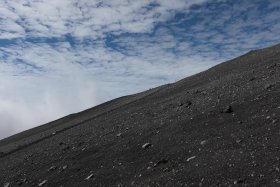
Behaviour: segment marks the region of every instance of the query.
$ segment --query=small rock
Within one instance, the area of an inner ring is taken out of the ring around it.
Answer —
[[[204,140],[200,142],[201,145],[205,145],[208,141],[206,140]]]
[[[236,142],[237,143],[239,144],[241,141],[240,139],[237,139]]]
[[[234,183],[235,184],[239,184],[244,183],[244,180],[240,179],[239,180],[235,180]]]
[[[10,187],[11,186],[10,183],[6,183],[5,182],[4,187]]]
[[[227,106],[223,112],[226,113],[232,113],[233,111],[232,107],[230,105],[228,106]]]
[[[265,87],[265,89],[269,90],[270,89],[275,85],[272,84],[266,84]]]
[[[90,174],[89,176],[84,179],[87,180],[88,180],[94,177],[94,174]]]
[[[191,161],[191,160],[196,158],[196,156],[193,156],[189,158],[188,157],[187,162]]]
[[[53,166],[49,168],[48,171],[53,171],[57,169],[57,167],[55,166]]]
[[[155,164],[154,163],[154,167],[158,166],[159,165],[168,163],[168,160],[167,159],[163,159],[159,161]]]
[[[150,143],[146,143],[142,145],[143,150],[144,149],[148,149],[147,148],[153,145]]]
[[[47,182],[47,180],[42,181],[41,184],[40,182],[38,186],[42,186],[46,184]]]
[[[68,166],[66,165],[62,167],[62,170],[66,170]]]
[[[119,137],[123,134],[121,133],[119,133],[115,136]]]

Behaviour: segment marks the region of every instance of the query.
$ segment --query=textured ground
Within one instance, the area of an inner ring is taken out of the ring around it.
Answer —
[[[35,128],[0,141],[0,186],[73,186],[77,187],[92,186],[239,186],[267,186],[280,185],[280,49],[280,45],[265,49],[251,52],[243,56],[221,64],[206,71],[182,80],[173,84],[166,85],[137,94],[117,99],[80,113],[71,115],[51,123]]]

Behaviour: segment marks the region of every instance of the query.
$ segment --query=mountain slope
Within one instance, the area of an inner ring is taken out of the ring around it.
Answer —
[[[0,141],[0,185],[43,186],[191,186],[270,185],[280,183],[280,155],[280,129],[279,125],[280,107],[280,44],[270,48],[254,51],[173,84],[166,85],[141,93],[116,99],[80,113],[74,114],[48,124],[27,131]]]

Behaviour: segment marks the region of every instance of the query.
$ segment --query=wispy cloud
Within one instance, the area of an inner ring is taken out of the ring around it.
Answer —
[[[9,26],[4,29],[0,36],[0,38],[25,37],[32,36],[30,37],[38,36],[42,37],[59,36],[71,33],[70,34],[76,37],[103,38],[108,32],[116,34],[125,32],[142,33],[151,31],[156,23],[170,18],[174,13],[174,11],[183,10],[194,4],[203,2],[205,0],[174,0],[176,1],[158,0],[136,1],[126,0],[106,1],[94,0],[90,1],[86,0],[63,0],[59,1],[55,0],[32,0],[34,1],[24,0],[19,1],[13,0],[8,1],[1,1],[0,5],[2,9],[0,17],[3,18],[2,25]]]
[[[254,49],[267,46],[279,42],[280,37],[280,4],[273,0],[257,0],[253,2],[238,0],[151,0],[143,1],[121,0],[111,1],[91,0],[20,0],[2,0],[0,4],[0,114],[1,120],[0,125],[1,131],[0,138],[49,121],[70,113],[79,111],[116,97],[137,92],[162,84],[174,81],[206,69],[218,63]]]

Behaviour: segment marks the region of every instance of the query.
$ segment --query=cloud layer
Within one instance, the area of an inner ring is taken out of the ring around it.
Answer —
[[[143,1],[121,0],[110,1],[102,0],[47,0],[2,0],[0,4],[0,121],[0,139],[12,134],[58,118],[71,113],[79,111],[116,97],[138,92],[162,84],[172,82],[206,69],[218,63],[244,53],[250,50],[271,45],[280,42],[280,3],[274,0],[257,0],[253,2],[238,0],[176,0],[172,1],[164,0],[151,0]]]
[[[21,0],[20,2],[15,0],[8,0],[0,2],[0,17],[3,18],[1,25],[5,25],[6,26],[0,36],[0,38],[10,39],[12,38],[25,37],[59,37],[66,34],[70,34],[75,37],[102,38],[108,33],[117,34],[125,32],[132,33],[143,33],[150,32],[156,23],[168,19],[173,15],[175,11],[184,10],[188,8],[195,3],[200,3],[205,0],[176,0],[172,1],[164,0],[150,0],[144,1],[122,0],[111,1],[107,0],[99,1],[101,0],[59,0]]]

